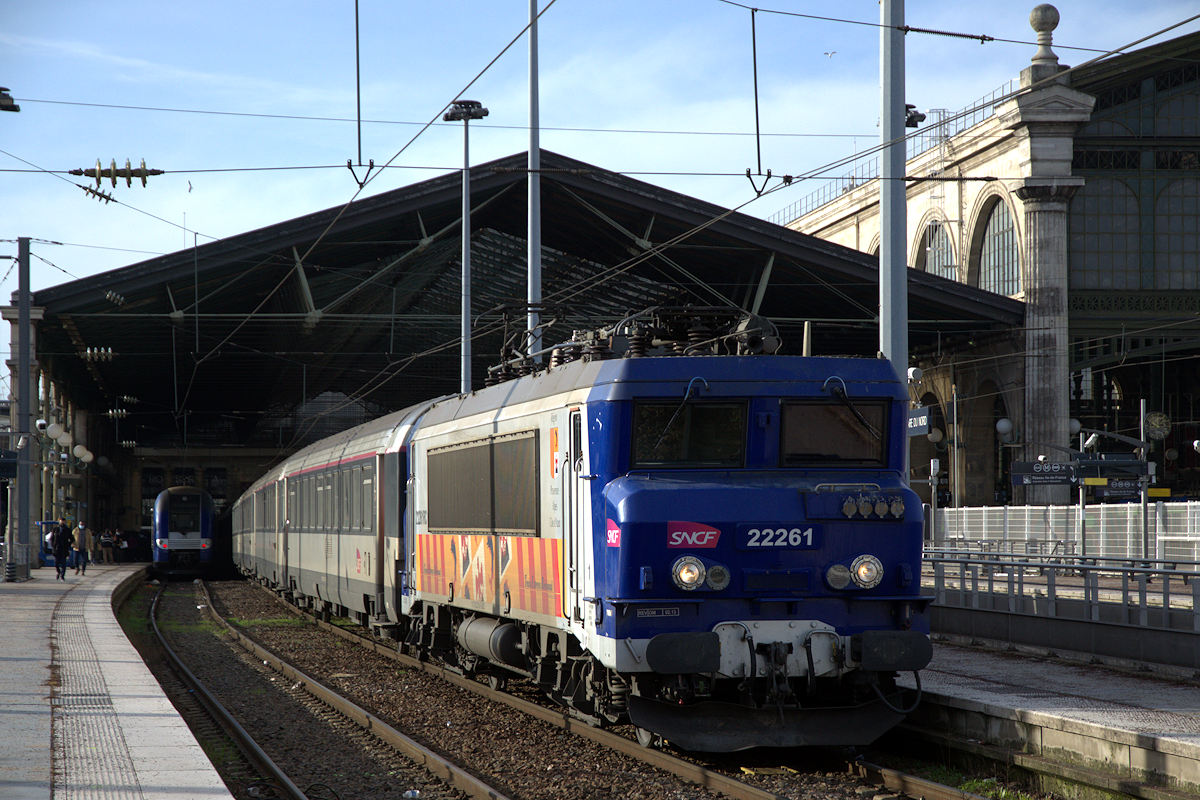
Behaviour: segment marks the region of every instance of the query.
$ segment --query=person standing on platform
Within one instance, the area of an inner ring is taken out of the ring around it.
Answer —
[[[65,575],[68,557],[74,543],[74,539],[68,526],[63,518],[59,518],[51,537],[51,549],[55,559],[56,573],[56,579],[65,581]]]
[[[114,545],[114,538],[111,529],[105,529],[100,535],[100,546],[104,564],[110,564],[114,563],[114,557],[113,553]]]
[[[85,574],[93,544],[93,535],[86,527],[82,520],[72,532],[74,538],[75,574]]]

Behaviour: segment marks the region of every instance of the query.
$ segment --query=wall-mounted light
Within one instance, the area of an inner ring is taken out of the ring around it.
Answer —
[[[111,361],[115,354],[111,347],[97,347],[99,348],[87,347],[81,357],[90,362]]]
[[[939,428],[931,428],[931,429],[927,435],[927,439],[933,444],[937,444],[943,441],[944,437],[943,431]]]

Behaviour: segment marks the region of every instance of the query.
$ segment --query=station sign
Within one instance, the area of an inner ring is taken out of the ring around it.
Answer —
[[[1076,483],[1076,464],[1069,462],[1013,462],[1011,466],[1011,477],[1013,485],[1070,485]]]
[[[926,406],[908,410],[908,436],[925,435],[929,433],[931,428],[931,408]]]

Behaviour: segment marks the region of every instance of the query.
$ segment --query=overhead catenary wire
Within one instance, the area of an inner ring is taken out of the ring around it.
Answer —
[[[151,216],[152,216],[152,215],[151,214]]]

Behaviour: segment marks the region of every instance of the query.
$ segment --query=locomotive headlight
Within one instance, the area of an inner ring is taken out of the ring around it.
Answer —
[[[672,568],[672,576],[676,585],[680,588],[686,590],[694,590],[704,583],[706,572],[704,565],[699,559],[693,556],[683,556],[676,561]]]
[[[861,588],[866,589],[875,588],[883,579],[883,566],[879,559],[871,555],[861,555],[854,560],[851,566],[850,573],[855,584]]]
[[[891,500],[890,507],[890,513],[897,518],[902,518],[905,511],[905,506],[903,500],[898,497]]]
[[[874,505],[869,498],[863,497],[858,500],[858,512],[864,517],[869,517],[874,509]]]
[[[851,578],[850,571],[844,564],[834,564],[827,570],[825,578],[828,585],[835,590],[840,590],[845,588],[849,583]]]
[[[728,568],[722,565],[712,565],[707,571],[707,585],[714,590],[723,590],[728,586],[731,580],[731,574]]]
[[[160,549],[168,549],[169,539],[165,538],[159,538],[155,540],[156,546]]]
[[[212,538],[200,538],[200,547],[202,550],[211,548],[212,544]]]
[[[842,513],[848,518],[852,518],[857,511],[857,505],[853,498],[847,497],[842,504]]]
[[[879,498],[874,505],[874,511],[877,516],[883,517],[889,512],[889,505],[883,498]]]

